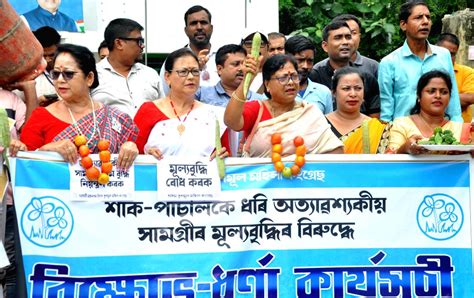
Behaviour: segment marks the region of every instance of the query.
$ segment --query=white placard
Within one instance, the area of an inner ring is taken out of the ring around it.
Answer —
[[[474,60],[474,45],[470,45],[468,48],[468,60]]]
[[[108,184],[104,185],[99,184],[97,181],[91,181],[86,177],[84,168],[79,164],[79,160],[75,165],[69,165],[71,198],[72,200],[87,201],[112,201],[129,200],[133,199],[133,195],[135,186],[135,180],[134,165],[127,170],[116,168],[118,155],[114,154],[111,159],[113,166],[113,170],[109,175],[110,179]],[[96,167],[100,170],[101,161],[100,161],[98,153],[89,155],[92,159]]]
[[[159,199],[164,201],[173,200],[213,200],[219,198],[221,187],[220,181],[215,160],[211,161],[206,158],[198,159],[194,158],[172,157],[166,157],[157,164],[157,183],[159,191]]]

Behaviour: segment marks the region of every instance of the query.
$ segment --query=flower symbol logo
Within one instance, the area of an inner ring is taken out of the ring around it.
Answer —
[[[434,198],[430,196],[426,196],[424,199],[424,204],[427,206],[423,209],[422,213],[424,217],[428,217],[432,215],[433,214],[436,218],[436,210],[444,207],[445,203],[444,201],[440,199],[438,200],[432,199]]]
[[[67,205],[59,199],[51,196],[46,196],[42,197],[33,197],[23,211],[21,218],[21,230],[28,240],[37,245],[43,247],[55,247],[61,245],[68,239],[72,232],[74,223],[73,217],[71,212]]]
[[[435,240],[446,240],[452,238],[461,230],[463,223],[463,213],[462,208],[456,199],[446,194],[438,194],[426,195],[419,206],[417,216],[418,226],[422,233],[428,237]]]
[[[41,217],[42,218],[43,218],[43,214],[51,213],[52,212],[54,208],[53,204],[49,203],[43,205],[43,203],[40,199],[36,198],[33,198],[30,203],[33,209],[33,210],[28,213],[28,219],[32,221],[35,221]]]
[[[454,223],[457,222],[458,218],[458,217],[455,213],[455,205],[451,203],[447,203],[445,207],[445,211],[444,212],[440,214],[440,220],[443,221],[448,221],[448,220]]]
[[[64,208],[60,207],[59,207],[54,210],[54,217],[49,218],[47,221],[48,226],[51,227],[59,226],[61,229],[65,229],[67,227],[68,223],[64,218],[65,213]]]

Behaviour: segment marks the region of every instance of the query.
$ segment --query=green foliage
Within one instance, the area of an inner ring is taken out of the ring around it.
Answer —
[[[422,140],[418,141],[418,144],[425,145],[458,145],[462,144],[454,137],[452,130],[445,130],[443,131],[441,127],[436,127],[432,136],[427,140]]]
[[[362,33],[359,51],[374,59],[379,60],[402,44],[405,38],[404,34],[400,31],[398,17],[399,7],[406,0],[379,1],[369,0],[361,0],[357,1],[349,0],[280,0],[280,31],[287,35],[302,34],[312,39],[316,45],[320,45],[322,40],[322,29],[336,16],[343,13],[355,14],[362,22]],[[433,23],[431,35],[436,41],[436,36],[440,33],[442,25],[441,20],[444,15],[467,7],[467,0],[453,0],[449,1],[427,0],[427,4],[430,8]],[[316,61],[321,60],[327,56],[318,46]]]

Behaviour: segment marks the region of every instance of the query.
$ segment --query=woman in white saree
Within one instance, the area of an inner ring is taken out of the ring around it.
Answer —
[[[164,98],[144,103],[138,110],[134,120],[140,130],[137,140],[138,152],[152,155],[159,159],[167,156],[208,157],[213,153],[215,147],[216,125],[218,120],[221,132],[225,131],[225,127],[222,122],[224,109],[199,102],[194,97],[200,81],[200,72],[198,59],[194,53],[186,48],[175,51],[168,56],[165,65],[165,79],[170,89],[169,94]],[[227,137],[223,137],[223,150],[218,154],[222,157],[227,156],[226,145]]]
[[[303,137],[308,153],[343,153],[343,144],[333,133],[326,119],[317,106],[304,102],[297,102],[295,98],[299,90],[299,77],[297,71],[297,64],[293,57],[286,55],[275,55],[266,60],[262,71],[266,95],[270,99],[262,101],[251,101],[247,102],[242,98],[246,98],[243,93],[243,82],[233,94],[225,110],[224,121],[227,126],[236,131],[243,131],[246,138],[243,150],[243,156],[256,157],[270,157],[272,150],[271,136],[275,133],[281,134],[283,150],[282,156],[287,156],[294,153],[293,139],[297,136]],[[245,64],[247,71],[254,73],[258,62],[248,54]]]

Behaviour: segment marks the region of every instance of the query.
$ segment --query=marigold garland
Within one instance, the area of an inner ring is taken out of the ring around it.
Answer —
[[[300,136],[298,136],[293,139],[293,143],[295,147],[295,152],[296,156],[293,165],[290,167],[286,166],[281,160],[281,155],[283,151],[283,147],[281,143],[282,142],[282,138],[280,133],[275,133],[271,135],[272,151],[272,160],[274,167],[277,172],[282,173],[283,178],[289,178],[293,176],[297,176],[300,172],[305,163],[305,155],[307,150],[304,144],[304,139]]]

